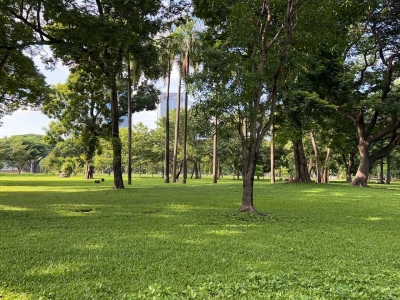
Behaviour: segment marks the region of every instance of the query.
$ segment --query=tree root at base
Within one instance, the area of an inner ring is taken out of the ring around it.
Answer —
[[[250,206],[244,206],[242,205],[238,210],[238,212],[246,212],[250,214],[254,214],[266,217],[267,215],[256,210],[253,206],[249,205]]]

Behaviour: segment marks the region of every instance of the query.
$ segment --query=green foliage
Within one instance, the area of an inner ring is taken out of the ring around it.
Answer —
[[[30,27],[25,25],[19,20],[8,14],[13,1],[2,1],[0,4],[0,29],[0,93],[0,119],[5,114],[9,114],[20,108],[38,107],[43,101],[47,99],[49,92],[49,88],[45,81],[45,78],[35,66],[30,56],[37,55],[40,49],[31,46],[35,43],[35,38]]]
[[[39,71],[35,66],[32,60],[24,54],[19,52],[15,52],[9,55],[6,54],[2,55],[0,48],[0,59],[7,56],[9,57],[6,64],[3,68],[0,68],[0,118],[5,114],[9,114],[20,108],[38,107],[42,103],[49,97],[50,90],[45,81],[45,77]]]
[[[159,102],[161,93],[153,84],[146,81],[142,81],[135,90],[135,93],[132,97],[132,113],[148,110],[146,111],[152,111],[156,109]],[[127,115],[127,92],[126,88],[127,84],[124,84],[123,89],[120,93],[119,99],[121,103],[120,107],[122,115]]]
[[[64,162],[61,167],[61,171],[63,172],[66,177],[68,177],[72,174],[73,170],[73,165],[71,161],[68,160]]]
[[[43,140],[43,136],[39,135],[31,134],[26,135],[19,135],[11,136],[7,138],[0,139],[0,160],[4,161],[13,166],[17,168],[20,174],[25,164],[29,163],[32,165],[38,162],[42,159],[47,156],[50,151],[52,147]]]
[[[61,170],[64,163],[68,160],[71,162],[69,163],[73,165],[73,173],[78,173],[81,169],[82,161],[81,157],[84,152],[84,150],[79,140],[71,138],[65,138],[67,139],[58,142],[51,151],[45,158],[41,160],[40,165],[43,172],[48,173],[58,174]],[[46,133],[49,134],[49,132]]]
[[[262,165],[256,165],[255,176],[257,176],[257,179],[259,179],[259,177],[263,177],[264,176],[263,167]]]
[[[113,157],[112,147],[110,141],[105,139],[100,139],[99,146],[98,150],[94,158],[93,163],[97,173],[111,172],[112,169]],[[125,143],[122,144],[125,145]]]

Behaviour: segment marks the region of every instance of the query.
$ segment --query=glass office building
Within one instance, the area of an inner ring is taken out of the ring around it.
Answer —
[[[160,96],[160,101],[158,105],[157,112],[157,117],[160,118],[165,116],[166,114],[167,94],[168,93],[163,92]],[[177,103],[178,93],[170,93],[169,96],[169,110],[173,110],[177,108]],[[184,106],[184,102],[185,98],[184,94],[181,94],[180,105],[181,110]]]

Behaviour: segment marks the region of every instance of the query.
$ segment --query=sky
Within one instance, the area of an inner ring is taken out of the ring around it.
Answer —
[[[3,125],[0,125],[0,138],[14,135],[33,134],[45,134],[45,129],[51,121],[47,116],[38,111],[23,110],[19,110],[10,115],[4,116],[0,121]],[[48,84],[64,83],[68,76],[69,72],[68,68],[59,63],[54,70],[46,70],[41,62],[39,57],[35,57],[34,62],[45,76]],[[143,111],[132,115],[132,121],[134,125],[141,122],[150,128],[155,128],[157,119],[157,111]],[[171,92],[177,92],[178,71],[175,68],[172,73],[171,84]],[[157,84],[157,88],[164,92],[166,91],[166,85],[161,81]]]

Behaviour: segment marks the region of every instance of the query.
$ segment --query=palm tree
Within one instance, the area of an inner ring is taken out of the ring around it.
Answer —
[[[169,119],[169,103],[170,93],[171,75],[174,58],[176,53],[175,48],[175,44],[173,36],[169,35],[168,37],[164,39],[164,43],[163,48],[164,50],[162,54],[162,64],[166,65],[166,75],[167,87],[166,104],[165,127],[165,143],[164,166],[164,183],[169,183],[169,160],[170,162],[169,143],[170,128]]]
[[[195,25],[196,25],[195,21],[191,20],[186,23],[186,24],[182,26],[182,50],[184,56],[183,63],[183,72],[185,83],[185,94],[184,117],[184,131],[183,154],[183,176],[182,183],[186,184],[187,174],[187,140],[188,130],[187,126],[188,120],[188,93],[187,76],[189,75],[190,65],[190,55],[193,54],[193,50],[194,42],[196,38],[197,31],[195,29]]]
[[[135,59],[130,58],[128,53],[127,61],[128,89],[128,185],[132,185],[132,111],[133,113],[132,106],[132,83],[135,89],[137,89],[141,75],[142,71]]]
[[[180,107],[181,89],[182,73],[182,69],[183,68],[179,67],[179,74],[178,91],[176,107],[175,129],[174,132],[174,145],[173,156],[172,181],[176,183],[177,177],[176,179],[177,161],[178,147],[179,131],[180,111]],[[178,57],[182,57],[181,55]],[[180,66],[179,62],[178,63]]]

